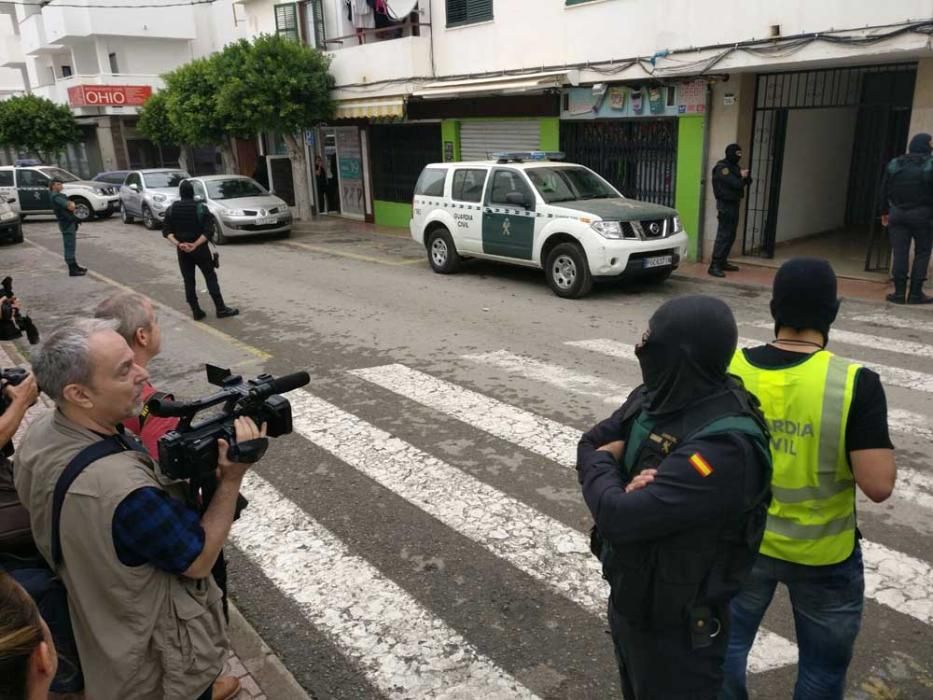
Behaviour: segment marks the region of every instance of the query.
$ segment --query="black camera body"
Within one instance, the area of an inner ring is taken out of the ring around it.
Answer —
[[[29,375],[29,371],[22,368],[14,367],[0,370],[0,416],[4,413],[10,405],[10,401],[3,390],[7,386],[16,386],[23,382]],[[0,447],[0,455],[9,458],[14,454],[14,447],[11,441]]]
[[[276,378],[268,374],[261,374],[256,379],[244,380],[240,375],[232,375],[229,370],[207,365],[208,382],[222,388],[219,392],[204,398],[188,402],[177,402],[170,398],[154,397],[147,404],[150,415],[181,418],[176,429],[168,432],[158,442],[158,459],[162,471],[171,478],[196,481],[208,479],[214,474],[218,460],[217,439],[225,439],[231,446],[235,445],[235,420],[239,417],[250,417],[260,426],[265,422],[269,438],[292,433],[292,413],[289,401],[280,394],[306,385],[311,380],[307,372],[300,372]],[[218,416],[193,424],[193,420],[200,411],[223,404]]]

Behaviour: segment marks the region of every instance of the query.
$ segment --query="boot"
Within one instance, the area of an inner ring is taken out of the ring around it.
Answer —
[[[738,266],[727,261],[727,262],[722,265],[722,270],[729,272],[736,272],[740,270],[739,266]]]
[[[240,311],[236,308],[235,308],[224,305],[218,307],[216,311],[216,315],[218,319],[226,318],[238,315]]]
[[[933,298],[923,293],[922,286],[924,280],[916,280],[911,279],[910,292],[907,298],[907,304],[928,304],[933,303]]]
[[[907,282],[906,278],[894,279],[895,288],[894,292],[886,296],[887,301],[898,304],[904,304],[905,301]]]
[[[719,278],[723,278],[726,276],[721,266],[717,263],[713,263],[708,270],[708,274],[715,277]]]
[[[75,277],[76,276],[83,276],[87,274],[87,268],[82,267],[76,262],[68,263],[69,276]]]
[[[197,302],[191,305],[192,315],[195,321],[199,321],[205,318],[206,314]]]

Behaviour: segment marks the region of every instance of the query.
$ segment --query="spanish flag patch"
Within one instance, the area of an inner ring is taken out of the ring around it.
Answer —
[[[696,452],[689,459],[691,466],[704,478],[713,473],[713,469],[700,453]]]

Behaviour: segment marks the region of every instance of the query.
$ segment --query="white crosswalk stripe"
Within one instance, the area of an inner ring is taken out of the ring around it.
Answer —
[[[933,345],[906,340],[843,330],[833,327],[830,332],[831,341],[845,344],[865,347],[895,353],[913,355],[926,358],[933,358]],[[757,328],[774,329],[774,321],[758,321],[747,325]]]
[[[907,319],[887,314],[876,313],[876,314],[857,315],[850,318],[851,321],[885,326],[891,328],[895,328],[929,333],[933,333],[933,322],[916,319]]]
[[[538,697],[480,653],[462,636],[442,622],[364,560],[350,554],[344,545],[329,531],[306,515],[300,508],[258,475],[251,473],[246,478],[244,491],[252,502],[232,530],[233,542],[284,594],[294,600],[310,622],[330,635],[335,645],[361,669],[368,680],[390,698],[414,698],[461,699],[489,697],[531,700]]]
[[[581,431],[535,415],[523,410],[398,364],[353,371],[351,373],[416,402],[508,441],[528,446],[529,450],[567,467],[575,465],[574,455]],[[749,667],[757,672],[792,664],[796,661],[796,646],[791,642],[766,630],[761,630],[749,658]],[[606,605],[606,588],[599,585],[594,597],[591,585],[586,596],[572,596],[576,602],[596,613],[601,614]],[[533,433],[527,431],[537,423],[545,426],[542,440],[535,442]],[[590,556],[591,570],[599,571],[598,563]],[[424,455],[420,460],[436,462],[434,458]],[[508,500],[504,495],[496,494],[495,499]],[[299,419],[296,414],[296,430],[300,432]],[[431,471],[419,465],[417,472]],[[450,478],[448,474],[438,474],[440,478]],[[457,471],[445,465],[446,470]],[[487,503],[488,495],[481,499]],[[532,547],[541,545],[529,543]]]

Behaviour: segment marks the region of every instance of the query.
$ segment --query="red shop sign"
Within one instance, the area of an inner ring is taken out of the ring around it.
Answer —
[[[110,107],[141,106],[152,95],[152,86],[84,85],[68,88],[68,96],[70,107]]]

